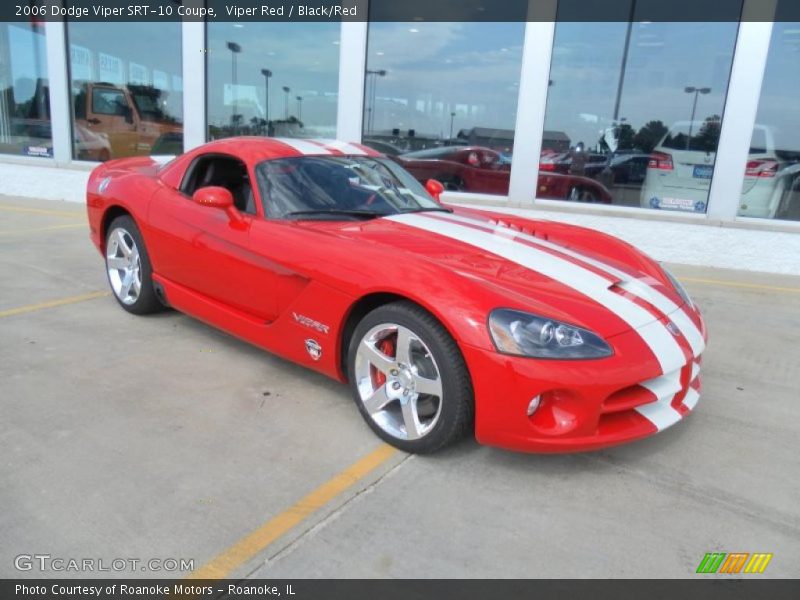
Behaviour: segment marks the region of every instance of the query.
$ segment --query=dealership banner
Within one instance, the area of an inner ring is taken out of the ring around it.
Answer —
[[[146,21],[297,22],[330,21],[443,22],[469,21],[498,22],[528,21],[623,22],[629,21],[672,22],[679,20],[699,22],[726,21],[800,21],[800,2],[777,4],[770,0],[744,4],[741,0],[672,0],[664,2],[625,0],[314,0],[5,0],[0,5],[0,21],[17,22],[62,21],[82,21],[105,22]]]
[[[657,600],[701,598],[705,600],[727,599],[742,600],[758,597],[780,600],[800,597],[800,580],[715,579],[699,578],[692,580],[388,580],[274,580],[258,579],[234,580],[118,580],[104,579],[66,580],[0,580],[0,597],[4,600],[18,599],[37,600],[83,600],[90,598],[105,600],[152,600],[170,598],[205,600],[245,600],[282,598],[286,600],[439,600],[443,598],[456,598],[460,600],[487,600],[564,597],[597,600],[612,598],[616,600],[650,598]]]

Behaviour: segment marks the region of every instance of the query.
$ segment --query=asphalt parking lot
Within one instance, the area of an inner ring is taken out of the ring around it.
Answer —
[[[711,340],[704,357],[704,390],[694,415],[666,432],[635,444],[589,454],[552,456],[515,454],[466,442],[432,457],[410,457],[382,445],[361,420],[346,387],[276,358],[174,311],[143,319],[123,312],[108,293],[102,260],[89,242],[83,208],[74,204],[0,198],[0,376],[3,382],[0,427],[0,577],[78,576],[74,573],[17,571],[14,558],[21,554],[71,558],[188,559],[203,576],[322,577],[691,577],[706,552],[767,552],[775,554],[763,577],[800,577],[800,394],[800,278],[674,266],[706,315]],[[127,576],[175,576],[136,569],[115,574]]]

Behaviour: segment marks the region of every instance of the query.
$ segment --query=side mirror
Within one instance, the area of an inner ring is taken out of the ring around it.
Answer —
[[[215,208],[221,208],[226,209],[233,206],[233,197],[230,191],[225,188],[217,186],[208,186],[197,189],[193,195],[193,200],[200,205]]]
[[[236,208],[234,204],[233,196],[228,189],[218,186],[208,186],[197,189],[192,196],[193,201],[202,206],[214,208],[224,209],[232,221],[238,222],[244,220],[241,214]]]
[[[440,201],[440,196],[445,190],[444,185],[437,180],[433,179],[428,179],[425,185],[426,190],[437,202]]]

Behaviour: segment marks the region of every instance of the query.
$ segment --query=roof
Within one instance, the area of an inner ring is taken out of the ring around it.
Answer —
[[[233,154],[254,162],[277,158],[310,155],[322,156],[329,155],[357,155],[380,156],[380,153],[364,145],[328,139],[276,138],[253,136],[244,136],[220,139],[213,141],[201,147],[203,152],[217,152]]]
[[[512,141],[514,138],[514,131],[509,129],[504,129],[480,127],[474,127],[471,129],[459,131],[460,136],[467,137],[476,136],[474,137],[506,140]],[[559,131],[545,130],[543,138],[549,140],[559,140],[569,142],[570,138],[566,133]]]
[[[514,130],[479,127],[473,127],[473,128],[464,132],[467,137],[473,136],[484,138],[512,140],[514,139]]]
[[[252,136],[243,136],[219,139],[194,148],[165,165],[159,172],[159,176],[170,185],[177,188],[189,163],[200,155],[210,153],[226,154],[237,157],[252,165],[267,160],[305,156],[383,156],[378,152],[364,145],[326,139],[275,138]]]
[[[545,130],[543,133],[543,138],[549,140],[561,140],[569,142],[570,138],[565,132],[561,131]]]

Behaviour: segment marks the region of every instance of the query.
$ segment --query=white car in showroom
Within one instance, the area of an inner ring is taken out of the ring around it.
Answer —
[[[640,197],[641,207],[696,212],[705,212],[714,168],[718,135],[699,135],[704,125],[701,121],[682,121],[674,124],[651,153]],[[787,165],[776,154],[774,136],[770,128],[762,125],[755,125],[746,170],[739,211],[739,216],[774,218],[779,211],[784,193],[792,183],[797,172],[787,169],[785,175],[780,170]]]

